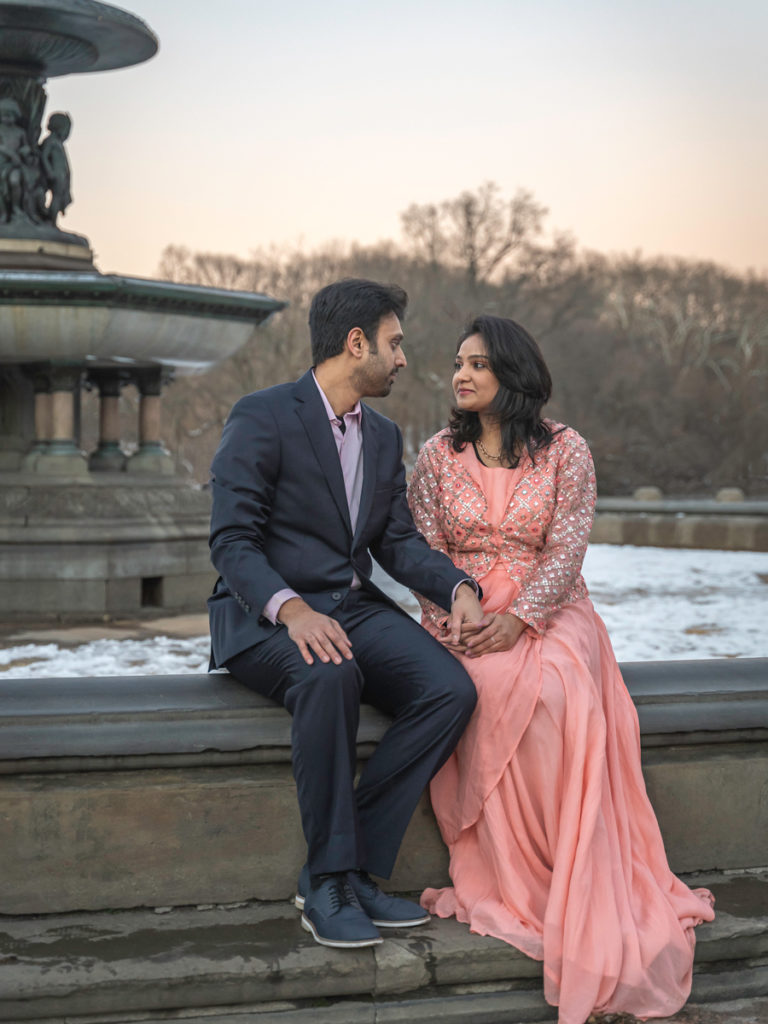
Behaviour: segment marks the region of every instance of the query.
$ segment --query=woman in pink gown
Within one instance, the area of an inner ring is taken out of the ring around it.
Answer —
[[[581,571],[593,517],[596,481],[588,445],[574,430],[540,417],[551,390],[550,376],[534,339],[514,321],[481,315],[460,339],[453,382],[455,404],[450,425],[423,445],[411,482],[410,501],[416,524],[430,542],[481,583],[486,617],[454,647],[444,631],[445,613],[422,599],[423,624],[462,660],[480,695],[476,712],[455,752],[431,783],[432,804],[450,855],[451,887],[423,892],[422,906],[441,917],[456,916],[478,934],[496,936],[543,963],[544,997],[559,1008],[559,1024],[583,1024],[592,1012],[623,1012],[646,1018],[672,1015],[690,995],[695,925],[713,918],[711,893],[690,889],[672,874],[641,774],[639,725],[603,623],[590,602]]]

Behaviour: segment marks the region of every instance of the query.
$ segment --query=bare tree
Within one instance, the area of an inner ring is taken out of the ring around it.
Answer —
[[[446,423],[452,399],[450,383],[457,340],[466,323],[480,312],[509,316],[526,325],[540,341],[555,382],[550,414],[584,432],[593,449],[602,493],[626,493],[643,483],[656,483],[668,493],[703,493],[730,484],[764,495],[768,487],[768,280],[693,261],[644,258],[638,255],[611,257],[580,251],[572,237],[560,234],[542,236],[543,209],[525,192],[506,202],[492,183],[443,203],[411,206],[402,216],[408,247],[327,245],[312,251],[265,249],[242,258],[169,246],[163,254],[159,273],[169,279],[264,292],[289,302],[239,353],[201,377],[179,378],[167,395],[168,440],[202,482],[230,407],[242,393],[299,377],[311,361],[307,323],[310,300],[319,287],[347,275],[400,283],[411,296],[405,325],[408,368],[387,400],[371,402],[402,427],[407,458],[413,458],[424,440]]]
[[[488,181],[473,191],[465,190],[456,197],[437,204],[412,204],[401,216],[403,230],[415,256],[433,264],[443,262],[462,267],[471,283],[490,280],[511,257],[539,235],[547,209],[536,202],[529,191],[520,189],[511,200],[503,199],[499,185]]]

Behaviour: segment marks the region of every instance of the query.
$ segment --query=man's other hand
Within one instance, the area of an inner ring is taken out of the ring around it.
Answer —
[[[323,663],[341,664],[343,658],[352,660],[351,644],[345,632],[336,620],[331,617],[315,611],[301,598],[295,597],[289,599],[282,604],[277,614],[277,620],[286,626],[289,635],[298,647],[307,665],[314,664],[313,652]]]

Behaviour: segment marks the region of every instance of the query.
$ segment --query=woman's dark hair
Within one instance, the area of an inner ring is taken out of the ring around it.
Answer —
[[[401,321],[404,317],[408,300],[406,292],[397,285],[386,285],[364,279],[347,278],[326,286],[315,295],[310,306],[309,321],[313,363],[317,365],[342,353],[348,333],[356,326],[361,329],[375,352],[378,328],[381,318],[393,312]]]
[[[500,420],[503,455],[511,466],[518,466],[521,449],[526,448],[532,458],[551,443],[555,433],[541,415],[542,409],[551,396],[552,384],[550,374],[536,341],[522,326],[510,319],[481,314],[470,323],[458,341],[457,350],[468,337],[478,334],[483,340],[490,368],[499,382],[499,389],[488,411]],[[453,407],[448,425],[454,451],[462,451],[468,443],[475,443],[483,434],[478,414]]]

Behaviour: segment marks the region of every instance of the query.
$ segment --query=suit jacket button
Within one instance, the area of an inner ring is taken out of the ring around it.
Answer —
[[[335,591],[337,592],[332,592],[331,596],[333,600],[340,600],[342,596],[341,592]]]

